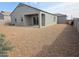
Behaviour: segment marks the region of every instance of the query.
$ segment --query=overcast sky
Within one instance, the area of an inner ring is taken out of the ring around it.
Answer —
[[[47,11],[51,13],[61,13],[69,15],[68,16],[68,18],[75,17],[79,17],[79,3],[75,2],[76,3],[70,2],[24,2],[25,4],[30,5],[37,8]],[[20,2],[0,2],[0,12],[1,10],[8,11],[13,11],[15,8],[19,3]]]

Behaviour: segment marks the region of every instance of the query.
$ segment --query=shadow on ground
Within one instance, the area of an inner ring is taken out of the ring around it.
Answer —
[[[37,56],[41,57],[39,56],[44,57],[57,57],[55,56],[62,57],[67,57],[65,56],[70,57],[72,56],[73,57],[79,56],[79,34],[78,33],[72,26],[68,25],[64,30],[64,32],[63,30],[61,34],[59,34],[59,35],[56,39],[51,45],[47,46],[48,45],[44,46],[43,46],[42,50],[39,52],[38,52],[36,56],[39,57]]]

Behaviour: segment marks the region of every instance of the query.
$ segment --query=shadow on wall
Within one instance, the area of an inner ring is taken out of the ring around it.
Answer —
[[[43,47],[41,52],[40,50],[39,54],[38,52],[36,56],[39,57],[58,57],[56,56],[61,57],[69,57],[73,56],[71,57],[79,56],[79,35],[72,26],[68,25],[60,35],[59,33],[59,36],[57,38],[51,45],[47,46],[48,45],[44,46]]]

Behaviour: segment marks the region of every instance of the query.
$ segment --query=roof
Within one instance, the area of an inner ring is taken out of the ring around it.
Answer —
[[[15,8],[11,14],[13,13],[18,6],[27,6],[40,11],[53,15],[55,15],[51,13],[40,9],[27,5],[23,3],[19,3],[17,7]]]
[[[53,14],[56,16],[66,16],[68,15],[62,14],[58,13],[60,14]]]
[[[27,6],[34,9],[47,13],[52,15],[59,16],[67,16],[63,14],[53,14],[49,12],[42,10],[41,9],[30,6],[23,3],[19,3],[18,5],[13,11],[10,15],[14,12],[17,7],[22,6]]]
[[[5,12],[0,12],[0,14],[5,15],[10,15],[11,12],[9,12],[3,11]]]

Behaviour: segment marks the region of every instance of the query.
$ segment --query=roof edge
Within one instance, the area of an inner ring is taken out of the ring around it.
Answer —
[[[40,9],[33,7],[23,3],[19,3],[13,11],[12,11],[10,15],[14,12],[19,5],[22,4],[24,5],[32,8],[43,12],[54,15],[54,14],[51,13]]]

